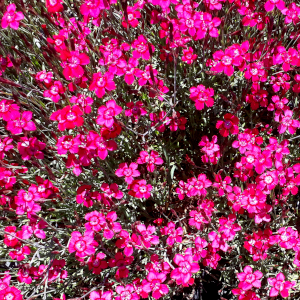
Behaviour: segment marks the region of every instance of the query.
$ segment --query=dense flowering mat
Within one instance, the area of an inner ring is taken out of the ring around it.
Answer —
[[[130,0],[0,0],[0,7],[0,182],[0,300],[47,299],[135,300],[142,299],[171,299],[176,295],[186,299],[201,299],[201,292],[195,292],[197,284],[203,284],[203,274],[210,274],[214,269],[220,271],[220,298],[227,289],[227,299],[250,300],[284,298],[299,299],[300,225],[298,187],[300,183],[299,142],[300,138],[299,103],[300,81],[300,6],[295,2],[279,0]]]

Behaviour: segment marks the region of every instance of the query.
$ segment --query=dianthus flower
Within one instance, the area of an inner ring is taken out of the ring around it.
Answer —
[[[280,272],[280,273],[276,275],[276,278],[268,278],[268,282],[271,287],[269,294],[270,297],[275,297],[279,295],[279,292],[283,298],[285,298],[289,297],[289,290],[293,287],[295,286],[296,282],[285,281],[285,277],[283,273]]]
[[[68,249],[70,253],[76,252],[76,256],[82,258],[88,256],[89,256],[95,253],[95,246],[98,246],[98,244],[94,239],[93,235],[94,235],[93,231],[86,231],[83,236],[80,232],[76,231],[73,231],[71,235],[71,239],[69,243],[69,247]]]
[[[114,117],[118,115],[122,112],[122,107],[118,106],[115,101],[116,100],[110,99],[112,100],[108,100],[105,104],[107,106],[100,106],[98,109],[98,116],[96,120],[96,122],[97,124],[106,126],[108,128],[112,127],[115,121]]]
[[[260,280],[263,276],[262,272],[258,271],[258,270],[254,272],[253,271],[252,267],[248,266],[246,266],[243,271],[243,272],[237,274],[237,278],[238,278],[240,282],[238,286],[240,288],[246,291],[251,289],[253,287],[260,288],[261,286],[261,280]]]
[[[60,81],[54,81],[52,85],[49,88],[49,90],[45,90],[43,94],[44,97],[50,98],[53,102],[57,103],[60,99],[62,94],[63,95],[64,94],[66,90],[65,88]]]
[[[205,88],[205,86],[201,85],[196,86],[198,87],[191,87],[190,90],[190,96],[191,100],[195,102],[195,106],[197,110],[201,110],[204,109],[204,104],[208,107],[212,107],[214,103],[214,99],[213,98],[214,94],[214,90],[211,88]]]
[[[176,268],[171,272],[170,277],[176,280],[176,284],[186,286],[191,285],[194,283],[194,279],[192,277],[192,273],[196,273],[198,272],[200,268],[198,264],[199,263],[194,262],[193,257],[192,255],[186,255],[184,256],[180,254],[176,254],[174,258],[174,261],[179,267]]]
[[[146,151],[142,151],[140,152],[140,156],[137,160],[138,165],[139,164],[143,164],[146,163],[147,165],[147,169],[149,172],[153,172],[155,170],[156,166],[156,165],[160,165],[164,163],[164,161],[159,156],[158,152],[153,150],[151,150],[150,154]]]
[[[100,72],[93,74],[93,80],[89,88],[89,90],[94,91],[99,98],[101,98],[105,95],[106,91],[111,91],[116,89],[116,86],[113,80],[114,79],[114,75],[108,72],[102,75],[102,73]]]
[[[145,292],[148,293],[152,292],[152,297],[156,299],[158,299],[162,297],[168,293],[169,289],[167,285],[163,284],[162,284],[166,279],[166,274],[162,273],[154,272],[150,272],[147,276],[147,281],[143,282],[143,287],[142,287]]]
[[[133,183],[134,178],[132,177],[136,177],[140,176],[140,172],[137,170],[138,166],[138,164],[136,163],[131,163],[128,167],[127,163],[122,163],[119,165],[119,169],[116,170],[115,173],[118,177],[125,177],[125,181],[129,184]]]
[[[220,129],[220,133],[223,137],[227,137],[229,134],[229,133],[233,134],[237,134],[239,133],[238,122],[239,124],[239,119],[235,116],[229,113],[228,113],[224,115],[224,121],[220,120],[217,121],[216,128],[219,129]]]
[[[13,2],[12,4],[8,5],[4,14],[1,21],[1,25],[3,29],[9,27],[16,30],[19,28],[19,21],[23,20],[24,18],[24,16],[22,12],[16,12],[16,6]]]

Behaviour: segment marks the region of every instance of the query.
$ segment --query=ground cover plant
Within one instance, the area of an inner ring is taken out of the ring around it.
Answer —
[[[220,299],[256,300],[261,299],[300,298],[300,224],[299,207],[300,163],[299,158],[300,116],[300,6],[295,2],[279,0],[129,0],[0,0],[0,87],[0,300],[43,299],[137,300],[142,299],[204,299],[205,282],[216,281]]]

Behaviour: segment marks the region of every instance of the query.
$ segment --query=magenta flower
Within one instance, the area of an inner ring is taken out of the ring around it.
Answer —
[[[220,129],[220,133],[223,137],[227,137],[229,134],[229,133],[233,134],[237,134],[239,133],[238,122],[239,124],[239,119],[235,116],[229,113],[226,113],[224,116],[224,121],[220,120],[217,121],[216,128],[219,129]]]
[[[285,298],[289,297],[289,290],[293,287],[295,286],[296,282],[285,281],[285,277],[283,273],[280,272],[280,273],[276,275],[276,278],[268,278],[268,283],[270,284],[271,288],[269,294],[270,297],[275,297],[279,295],[279,292],[283,298]]]
[[[97,232],[104,228],[106,224],[106,222],[104,214],[97,211],[93,211],[93,212],[88,213],[85,215],[85,219],[89,222],[84,224],[86,225],[85,226],[88,231],[93,231]]]
[[[28,190],[29,191],[22,190],[24,189],[19,190],[17,196],[15,196],[15,202],[17,206],[16,213],[20,215],[24,214],[26,212],[37,212],[41,210],[41,208],[38,204],[34,203],[39,200],[41,198],[38,192],[38,189],[36,185],[31,185]]]
[[[31,121],[32,117],[32,112],[30,111],[24,111],[22,115],[18,118],[10,121],[8,121],[6,128],[8,130],[13,134],[19,134],[23,132],[24,131],[35,131],[36,129],[36,127],[33,121]]]
[[[106,140],[95,132],[94,131],[90,131],[88,137],[89,137],[89,141],[87,147],[87,148],[92,150],[96,150],[96,153],[100,159],[104,160],[107,156],[108,155],[108,151],[115,151],[117,148],[118,147],[116,142],[113,140]]]
[[[117,68],[118,66],[117,75],[119,76],[124,75],[124,79],[127,84],[132,85],[134,81],[138,71],[137,67],[139,62],[138,61],[136,58],[131,58],[128,60],[128,64],[124,59],[121,59],[118,63]]]
[[[144,292],[148,293],[152,292],[152,297],[156,299],[158,299],[165,295],[169,292],[169,289],[167,285],[163,284],[162,284],[166,279],[166,274],[162,273],[160,273],[153,271],[155,272],[149,272],[148,276],[147,274],[147,279],[148,281],[143,282],[143,286],[142,288]]]
[[[137,59],[141,57],[141,58],[145,60],[149,60],[150,59],[150,55],[149,48],[151,48],[151,51],[154,52],[155,50],[154,46],[148,43],[148,42],[143,35],[140,35],[137,40],[134,40],[132,44],[132,47],[137,50],[134,50],[132,53],[133,58]]]
[[[98,275],[102,272],[102,270],[106,269],[108,267],[108,263],[103,259],[107,256],[104,253],[100,252],[95,256],[91,256],[88,261],[88,266],[89,270],[92,270],[92,273]]]
[[[116,100],[111,99],[106,102],[106,106],[103,106],[99,107],[98,112],[98,118],[97,116],[96,122],[97,124],[106,126],[108,128],[112,127],[114,123],[114,117],[118,115],[122,112],[122,107],[118,106],[115,101]]]
[[[16,6],[13,2],[12,4],[8,5],[4,14],[1,21],[1,25],[3,29],[7,29],[5,28],[9,27],[16,30],[19,28],[19,21],[23,20],[24,18],[24,16],[22,12],[16,12]]]
[[[191,277],[193,273],[197,273],[200,269],[198,263],[195,263],[192,255],[186,255],[184,256],[180,254],[176,254],[174,258],[174,262],[178,265],[178,268],[176,268],[171,272],[170,277],[176,280],[176,284],[185,286],[192,285],[194,281],[195,280]]]
[[[122,163],[119,165],[119,169],[116,170],[115,173],[118,177],[125,177],[125,181],[129,184],[133,183],[134,178],[132,177],[136,177],[140,176],[140,172],[137,170],[138,166],[138,164],[136,163],[131,163],[128,168],[128,166],[127,163]]]
[[[80,7],[80,11],[83,16],[89,16],[93,18],[97,18],[99,15],[101,10],[105,9],[106,8],[103,1],[101,0],[85,0],[83,4]]]
[[[138,165],[139,164],[143,164],[146,163],[147,165],[147,169],[149,172],[153,172],[155,170],[156,166],[156,165],[160,165],[164,163],[164,161],[159,156],[158,152],[156,151],[151,150],[151,151],[150,155],[147,151],[142,151],[140,152],[140,156],[137,160]]]
[[[268,0],[265,4],[264,6],[266,11],[268,12],[273,10],[275,7],[275,6],[280,10],[284,10],[285,8],[285,2],[282,0]]]
[[[20,107],[11,100],[1,100],[0,105],[0,118],[4,118],[2,119],[6,121],[11,121],[19,118],[20,116],[20,112],[19,114]]]
[[[192,180],[190,183],[192,186],[192,188],[190,192],[192,196],[196,196],[197,195],[202,196],[200,195],[206,196],[207,192],[206,189],[212,185],[212,181],[208,180],[205,174],[199,174],[197,180],[196,178],[192,178]]]
[[[58,121],[58,128],[61,132],[67,129],[74,129],[76,126],[79,127],[83,125],[84,121],[83,116],[82,118],[83,113],[81,109],[76,105],[72,107],[68,105],[61,110],[56,111],[51,114],[50,119],[54,121]]]
[[[24,246],[22,247],[18,247],[14,250],[9,252],[10,257],[14,260],[21,261],[25,259],[27,255],[30,255],[31,251],[29,247],[28,246]]]
[[[152,234],[155,233],[157,227],[149,225],[146,229],[146,227],[144,224],[140,224],[136,226],[137,231],[140,235],[139,238],[141,242],[144,247],[149,248],[152,246],[150,245],[155,245],[159,244],[159,237],[155,235]]]
[[[290,134],[295,134],[296,130],[300,127],[300,122],[297,120],[295,120],[291,117],[293,117],[293,111],[291,110],[286,109],[285,111],[284,109],[284,115],[280,114],[281,115],[276,114],[278,115],[275,114],[275,121],[280,122],[279,126],[278,127],[278,131],[281,135],[282,134],[286,132],[286,130],[288,130]]]
[[[124,15],[122,21],[122,25],[126,28],[127,28],[127,24],[128,24],[134,28],[136,28],[137,27],[139,23],[138,19],[141,18],[141,15],[139,11],[134,8],[135,7],[128,6],[127,9],[127,21]]]
[[[104,291],[106,292],[100,291],[92,291],[89,296],[89,299],[92,300],[111,300],[112,298],[112,292],[110,291]],[[89,2],[91,2],[90,0]]]
[[[168,245],[172,246],[175,242],[179,243],[183,242],[182,241],[183,230],[182,227],[177,227],[179,228],[175,229],[175,223],[171,222],[170,222],[167,224],[168,225],[160,229],[162,235],[168,235],[166,242]]]
[[[98,244],[94,239],[93,235],[93,231],[86,231],[83,236],[80,232],[77,231],[73,231],[71,235],[71,240],[70,240],[68,249],[70,253],[76,252],[76,256],[79,257],[83,258],[84,257],[89,256],[95,253],[95,246],[98,246]]]
[[[5,156],[8,151],[14,148],[14,146],[10,144],[14,141],[9,137],[7,137],[2,140],[1,138],[0,141],[0,160],[3,160]]]
[[[62,137],[58,139],[57,146],[56,144],[58,154],[61,155],[67,154],[68,150],[71,153],[78,153],[80,142],[76,139],[71,136],[62,136]]]
[[[83,53],[79,53],[79,51],[72,51],[64,50],[60,53],[62,61],[61,66],[64,68],[63,73],[66,79],[69,80],[72,78],[78,78],[82,77],[84,73],[84,68],[83,70],[82,65],[87,65],[91,62],[87,54]]]
[[[151,65],[147,65],[144,71],[139,69],[136,69],[135,74],[136,77],[140,78],[138,81],[139,85],[142,86],[146,85],[148,82],[151,86],[152,85],[158,81],[157,78],[158,71],[155,69],[153,69]],[[153,81],[154,79],[154,83]]]
[[[147,114],[147,112],[142,101],[137,101],[136,103],[132,102],[125,103],[128,109],[125,110],[125,116],[132,116],[135,123],[137,123],[139,119],[139,117]]]
[[[9,287],[7,287],[3,289],[0,290],[0,299],[5,299],[18,300],[22,300],[23,298],[23,297],[20,290],[13,286]]]
[[[63,1],[61,0],[46,0],[46,7],[48,11],[48,12],[53,13],[61,12],[65,9],[64,8],[62,4]]]
[[[60,81],[54,81],[54,83],[49,88],[49,90],[45,90],[43,94],[44,97],[50,98],[53,102],[57,103],[60,100],[61,96],[59,96],[64,94],[66,90],[65,88]]]
[[[17,146],[19,153],[20,153],[23,160],[29,160],[33,156],[38,159],[42,159],[44,158],[44,154],[40,151],[43,150],[46,146],[46,144],[42,142],[38,141],[39,140],[35,137],[29,138],[25,137],[21,137],[21,142],[19,142]]]
[[[129,284],[130,285],[126,285],[125,287],[120,285],[115,288],[116,293],[120,296],[115,296],[115,300],[139,300],[140,298],[135,292],[135,291],[133,286]]]
[[[204,109],[204,104],[208,107],[212,107],[214,104],[214,100],[213,98],[214,94],[214,90],[211,88],[205,88],[205,86],[201,85],[196,86],[198,87],[191,87],[190,90],[190,96],[191,100],[195,102],[195,105],[197,110],[201,110]]]
[[[253,272],[252,268],[250,266],[246,266],[243,271],[242,273],[238,273],[237,276],[240,282],[238,286],[240,288],[246,291],[251,289],[253,287],[260,288],[261,286],[261,280],[260,280],[263,276],[262,272],[258,271]]]
[[[106,90],[109,91],[115,90],[116,88],[116,86],[113,80],[114,79],[114,75],[108,72],[102,75],[102,73],[100,72],[93,74],[93,80],[89,88],[89,90],[94,91],[99,98],[102,98],[105,94]]]
[[[149,184],[147,184],[146,180],[135,180],[127,187],[130,189],[129,194],[130,195],[137,198],[149,198],[151,195],[152,186]]]
[[[213,155],[214,153],[219,151],[220,149],[219,145],[217,143],[217,136],[214,135],[212,138],[212,141],[210,142],[207,136],[202,136],[201,140],[198,144],[198,146],[204,146],[200,149],[209,156]]]

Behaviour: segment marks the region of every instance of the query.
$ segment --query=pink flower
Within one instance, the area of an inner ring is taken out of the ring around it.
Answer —
[[[102,75],[102,73],[100,72],[93,74],[93,80],[89,88],[90,91],[95,91],[96,95],[100,98],[102,98],[105,94],[106,90],[109,91],[115,90],[116,88],[116,86],[113,80],[114,79],[114,75],[108,72]]]
[[[183,230],[182,227],[177,227],[179,228],[175,229],[175,223],[171,222],[170,222],[167,224],[168,225],[160,229],[162,235],[168,235],[166,242],[168,245],[173,246],[174,242],[181,243],[182,241]]]
[[[84,121],[83,116],[82,118],[83,113],[81,109],[76,105],[72,107],[68,105],[61,110],[56,111],[51,114],[50,119],[54,121],[58,121],[58,128],[61,132],[67,129],[74,129],[76,126],[79,127],[83,125]]]
[[[122,112],[122,107],[118,106],[115,101],[116,100],[111,99],[106,102],[106,106],[103,106],[99,107],[98,112],[98,116],[96,122],[97,124],[106,126],[108,128],[112,127],[114,123],[114,117],[118,115]]]
[[[35,137],[29,138],[29,139],[26,137],[22,137],[20,138],[21,142],[19,142],[17,146],[19,153],[20,153],[23,160],[29,160],[33,156],[38,159],[42,159],[44,158],[44,154],[40,151],[43,150],[46,146],[46,144],[42,142],[38,141],[39,140]]]
[[[26,131],[35,131],[36,129],[36,127],[33,121],[31,121],[32,117],[32,112],[30,111],[24,111],[22,115],[18,118],[10,121],[8,121],[6,128],[8,130],[13,134],[19,134],[23,132],[23,130]]]
[[[3,160],[5,156],[8,151],[14,148],[14,146],[10,144],[14,141],[9,137],[7,137],[2,140],[1,138],[0,141],[0,160]]]
[[[196,273],[198,272],[200,268],[198,264],[194,262],[193,257],[192,255],[186,255],[184,256],[180,254],[176,254],[174,258],[174,262],[180,267],[176,268],[171,272],[170,277],[176,280],[176,284],[186,286],[191,285],[194,283],[194,279],[192,277],[192,273]]]
[[[142,101],[137,101],[136,103],[132,102],[125,103],[127,104],[125,105],[129,108],[125,110],[125,115],[129,117],[129,116],[133,116],[132,117],[135,123],[137,123],[140,116],[146,115],[147,113],[146,109],[143,107],[144,105]]]
[[[60,99],[60,95],[62,95],[64,94],[66,90],[65,88],[60,81],[54,81],[54,83],[50,86],[49,90],[45,90],[43,94],[44,97],[50,98],[53,102],[57,103]]]
[[[88,231],[93,231],[98,232],[103,228],[105,227],[106,223],[105,216],[104,214],[97,211],[93,211],[93,212],[88,213],[85,215],[85,219],[89,222],[84,224],[86,225],[85,226]]]
[[[192,188],[190,192],[191,195],[194,196],[198,195],[201,196],[201,195],[206,196],[207,192],[207,190],[206,189],[212,185],[212,181],[208,180],[205,174],[199,174],[197,179],[193,177],[190,183],[192,186]]]
[[[211,88],[205,88],[205,86],[201,85],[196,86],[198,87],[191,87],[190,90],[190,96],[191,100],[195,102],[195,105],[197,110],[201,110],[204,109],[204,104],[208,107],[212,107],[214,104],[214,100],[213,98],[214,94],[214,90]]]
[[[104,253],[100,252],[95,256],[91,256],[88,261],[88,266],[89,270],[92,270],[92,273],[98,275],[102,272],[102,270],[106,269],[108,267],[108,263],[103,259],[107,256]]]
[[[133,7],[129,6],[127,8],[127,14],[126,13],[124,17],[123,15],[122,23],[123,27],[127,28],[127,24],[128,24],[134,28],[136,28],[137,27],[139,23],[138,19],[142,17],[141,16],[140,12]],[[127,19],[126,16],[126,14],[127,15]]]
[[[148,282],[143,282],[143,287],[142,287],[144,292],[148,293],[152,292],[152,297],[156,299],[158,299],[165,295],[169,292],[169,289],[167,285],[163,284],[162,284],[166,279],[166,274],[162,273],[154,272],[149,272],[149,275],[148,273],[147,278]]]
[[[142,86],[147,85],[145,84],[149,83],[149,85],[153,85],[153,84],[158,82],[157,77],[158,72],[157,71],[156,69],[153,69],[151,65],[147,65],[144,71],[139,69],[136,69],[135,74],[136,77],[140,78],[138,81],[139,85]]]
[[[149,50],[150,48],[153,53],[155,50],[154,46],[148,43],[148,42],[143,35],[140,35],[137,39],[133,41],[132,46],[135,49],[132,53],[133,58],[137,59],[141,57],[141,58],[145,60],[149,60],[150,58],[150,54]]]
[[[19,118],[20,116],[19,109],[21,108],[11,100],[1,100],[0,105],[0,118],[4,118],[2,119],[6,121],[11,121]]]
[[[127,163],[122,163],[119,165],[119,169],[116,170],[115,173],[118,177],[125,177],[125,181],[129,184],[133,183],[134,178],[132,177],[136,177],[140,176],[140,172],[137,170],[138,166],[139,165],[135,163],[131,163],[128,168],[128,166]]]
[[[83,4],[80,7],[80,11],[83,16],[89,16],[93,18],[97,18],[99,15],[101,10],[105,9],[107,7],[103,4],[105,3],[101,0],[85,0]]]
[[[222,4],[219,2],[224,2],[227,0],[204,0],[204,2],[209,9],[212,10],[221,10],[222,8]]]
[[[36,74],[35,79],[38,81],[44,82],[47,87],[52,83],[53,73],[51,72],[41,71]]]
[[[290,134],[295,134],[296,130],[300,127],[300,122],[297,120],[295,120],[291,117],[293,117],[293,111],[291,110],[286,109],[285,111],[284,109],[284,115],[280,114],[275,115],[275,121],[280,122],[279,126],[278,127],[278,131],[281,135],[282,134],[286,132],[286,130],[288,130]]]
[[[276,278],[268,278],[268,283],[270,284],[271,288],[269,294],[270,297],[275,297],[279,295],[279,292],[283,298],[285,298],[289,297],[289,290],[293,287],[295,286],[296,282],[285,281],[285,277],[283,273],[280,272],[280,273],[276,275]]]
[[[130,58],[128,61],[128,63],[123,59],[121,59],[117,65],[118,68],[117,73],[118,76],[124,75],[124,79],[127,84],[132,85],[135,79],[134,75],[135,76],[136,76],[138,72],[138,69],[136,68],[138,65],[138,59],[134,58]]]
[[[46,7],[48,11],[48,12],[53,13],[61,12],[65,9],[64,8],[62,4],[63,1],[61,0],[46,0]]]
[[[273,10],[275,7],[275,6],[280,10],[286,9],[285,8],[285,2],[282,0],[268,0],[265,4],[264,6],[266,11],[268,12]]]
[[[38,204],[34,203],[39,200],[41,198],[38,192],[38,189],[36,185],[32,184],[29,188],[28,191],[22,190],[24,189],[19,190],[17,196],[15,196],[15,202],[17,206],[16,213],[20,215],[24,214],[26,212],[37,212],[41,210],[41,208]]]
[[[214,153],[219,151],[220,149],[219,145],[217,143],[217,136],[214,135],[212,138],[212,141],[210,142],[207,136],[202,136],[201,140],[198,144],[198,146],[204,146],[200,149],[209,156],[213,155]]]
[[[147,169],[149,172],[153,172],[155,170],[156,166],[156,165],[160,165],[164,163],[164,161],[159,156],[158,152],[156,151],[151,150],[151,151],[150,155],[147,151],[142,151],[140,152],[140,156],[137,160],[138,165],[139,164],[143,164],[146,163],[147,165]]]
[[[62,50],[60,54],[62,61],[61,66],[64,68],[63,73],[66,79],[69,80],[72,78],[78,78],[82,77],[84,73],[84,68],[83,70],[82,65],[87,65],[91,62],[87,54],[83,53],[79,53],[79,51],[74,51]]]
[[[22,12],[16,12],[16,6],[13,2],[12,4],[8,5],[1,21],[1,25],[3,29],[9,27],[16,30],[19,28],[19,21],[23,20],[24,18],[24,16]]]
[[[22,246],[24,247],[19,247],[15,250],[9,252],[10,257],[14,260],[15,258],[17,261],[21,261],[25,259],[27,255],[30,255],[31,251],[29,247],[27,246]]]
[[[250,266],[246,266],[243,271],[242,273],[238,273],[237,276],[240,282],[238,286],[240,288],[246,291],[251,289],[253,287],[260,288],[261,286],[261,280],[260,280],[263,276],[262,272],[258,271],[253,272],[252,268]]]
[[[111,300],[112,298],[112,292],[110,291],[104,291],[106,292],[100,291],[92,291],[89,296],[89,299],[92,300]]]
[[[152,246],[150,245],[155,245],[159,244],[159,237],[155,235],[152,234],[155,233],[157,227],[149,225],[146,229],[146,227],[144,224],[140,224],[136,226],[137,231],[140,235],[139,238],[141,242],[144,247],[149,248]]]
[[[115,300],[139,300],[140,298],[135,292],[133,285],[129,284],[130,285],[126,285],[125,287],[120,285],[115,288],[116,293],[120,295],[115,297]]]
[[[20,232],[16,232],[16,227],[14,226],[8,226],[4,228],[4,233],[7,232],[7,234],[4,234],[4,241],[3,239],[4,244],[8,246],[9,247],[16,247],[19,243],[18,237],[19,238],[21,238],[21,234]]]
[[[89,256],[95,253],[95,246],[98,246],[98,243],[94,240],[93,235],[93,231],[86,231],[83,236],[80,232],[76,231],[73,231],[71,235],[71,240],[70,240],[68,249],[70,253],[76,252],[76,256],[79,257],[83,258],[84,257]]]
[[[13,286],[5,288],[1,290],[0,291],[0,299],[9,300],[22,300],[23,298],[23,297],[20,290]]]
[[[127,187],[131,190],[127,193],[132,196],[138,198],[144,198],[148,199],[151,195],[152,186],[149,184],[147,184],[146,180],[135,180]]]
[[[220,133],[223,137],[227,137],[229,134],[229,133],[233,134],[237,134],[239,133],[238,122],[239,124],[239,119],[235,116],[229,113],[228,113],[224,115],[224,121],[218,120],[215,128],[220,129]]]
[[[90,131],[88,135],[89,141],[87,147],[89,149],[94,150],[97,152],[96,153],[101,160],[103,160],[107,157],[108,153],[108,151],[114,151],[118,148],[117,143],[113,140],[106,140],[95,132],[94,131]]]

